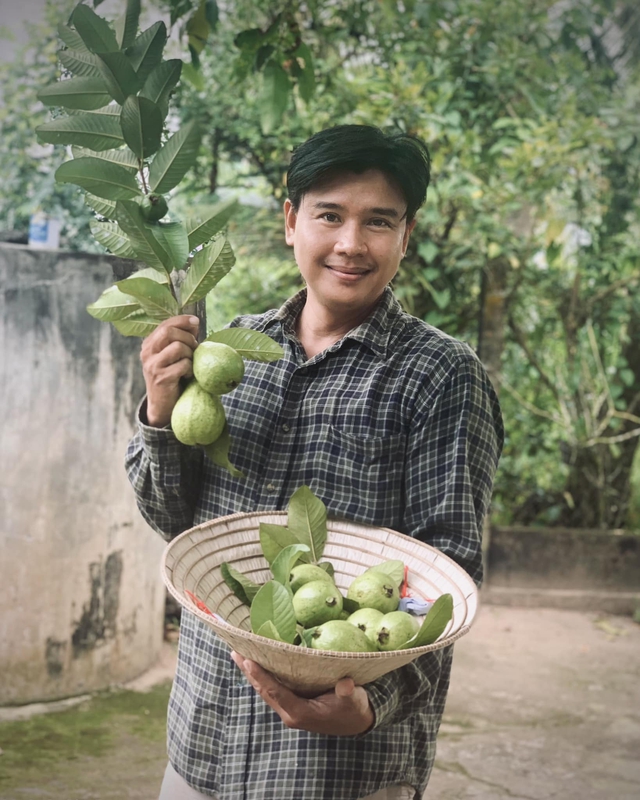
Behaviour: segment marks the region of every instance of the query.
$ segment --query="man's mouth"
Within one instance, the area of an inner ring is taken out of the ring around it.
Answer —
[[[371,269],[361,268],[350,268],[345,266],[325,264],[325,266],[330,270],[344,276],[356,279],[355,278],[365,275],[371,272]]]

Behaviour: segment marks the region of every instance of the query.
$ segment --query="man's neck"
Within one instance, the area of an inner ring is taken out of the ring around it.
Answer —
[[[326,349],[339,340],[367,319],[373,311],[378,301],[368,309],[357,308],[351,314],[349,310],[336,312],[316,302],[312,295],[307,292],[307,298],[304,306],[296,322],[296,333],[309,359]]]

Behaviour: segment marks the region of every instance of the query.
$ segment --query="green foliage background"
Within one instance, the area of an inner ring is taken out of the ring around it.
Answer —
[[[433,184],[394,288],[407,310],[477,347],[480,317],[499,331],[497,363],[508,438],[496,486],[494,517],[499,521],[603,527],[640,526],[640,473],[636,451],[640,409],[640,301],[637,289],[640,272],[639,11],[635,3],[610,0],[575,0],[571,3],[472,0],[394,3],[389,0],[339,0],[304,4],[241,0],[220,11],[204,45],[191,54],[194,62],[174,99],[176,122],[198,117],[206,130],[197,166],[172,194],[172,210],[236,194],[244,204],[227,231],[238,261],[207,310],[214,327],[241,313],[256,313],[279,304],[300,286],[299,276],[283,240],[280,209],[291,148],[318,129],[343,122],[364,122],[420,134],[429,142],[433,160]],[[32,129],[48,115],[35,99],[36,91],[59,74],[55,59],[58,5],[33,32],[33,45],[3,69],[5,104],[1,112],[0,170],[4,177],[0,221],[23,227],[39,201],[65,219],[64,247],[96,250],[86,225],[90,216],[74,187],[54,185],[52,174],[62,159],[62,148],[35,149]],[[199,9],[196,3],[174,0],[146,8],[147,15],[172,14],[175,52],[183,57],[193,37],[184,21]],[[316,86],[305,84],[310,57]],[[308,47],[309,57],[299,58],[299,39]]]

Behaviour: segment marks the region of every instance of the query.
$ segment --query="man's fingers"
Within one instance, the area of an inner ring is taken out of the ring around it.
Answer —
[[[348,697],[352,695],[355,689],[355,683],[352,678],[349,677],[339,680],[335,687],[335,692],[337,696],[343,698]]]

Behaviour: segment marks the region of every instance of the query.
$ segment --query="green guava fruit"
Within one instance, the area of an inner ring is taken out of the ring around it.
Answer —
[[[216,441],[223,431],[226,419],[224,409],[219,398],[210,394],[201,388],[194,379],[187,386],[174,407],[171,417],[171,427],[177,439],[187,445],[209,445]]]
[[[203,341],[195,350],[193,356],[193,370],[195,378],[203,389],[212,395],[221,395],[229,392],[236,388],[243,378],[245,369],[243,359],[235,349],[225,344],[217,342]]]
[[[150,222],[154,222],[163,218],[168,213],[168,205],[166,200],[162,195],[150,194],[144,196],[139,203],[144,219]]]
[[[329,650],[343,652],[376,652],[376,647],[363,632],[346,621],[340,620],[331,620],[317,627],[310,636],[310,642],[311,648],[321,650]]]
[[[375,639],[378,649],[382,651],[396,650],[402,648],[418,631],[420,627],[420,623],[415,617],[408,613],[403,611],[394,611],[384,615],[380,621],[375,631]]]
[[[300,564],[293,567],[290,574],[290,585],[294,595],[304,584],[317,580],[323,580],[327,581],[333,585],[333,580],[326,571],[316,565],[310,564]]]
[[[397,609],[399,602],[399,590],[387,576],[378,572],[366,572],[353,580],[348,589],[347,598],[357,603],[359,608],[374,608],[385,614]]]
[[[320,625],[330,620],[337,620],[343,609],[343,598],[336,586],[331,582],[321,578],[305,584],[293,595],[293,604],[297,621],[305,627],[311,627]]]
[[[377,644],[375,638],[377,628],[384,616],[382,612],[373,608],[361,608],[350,615],[348,619],[349,623],[360,629],[372,642],[377,648]]]

